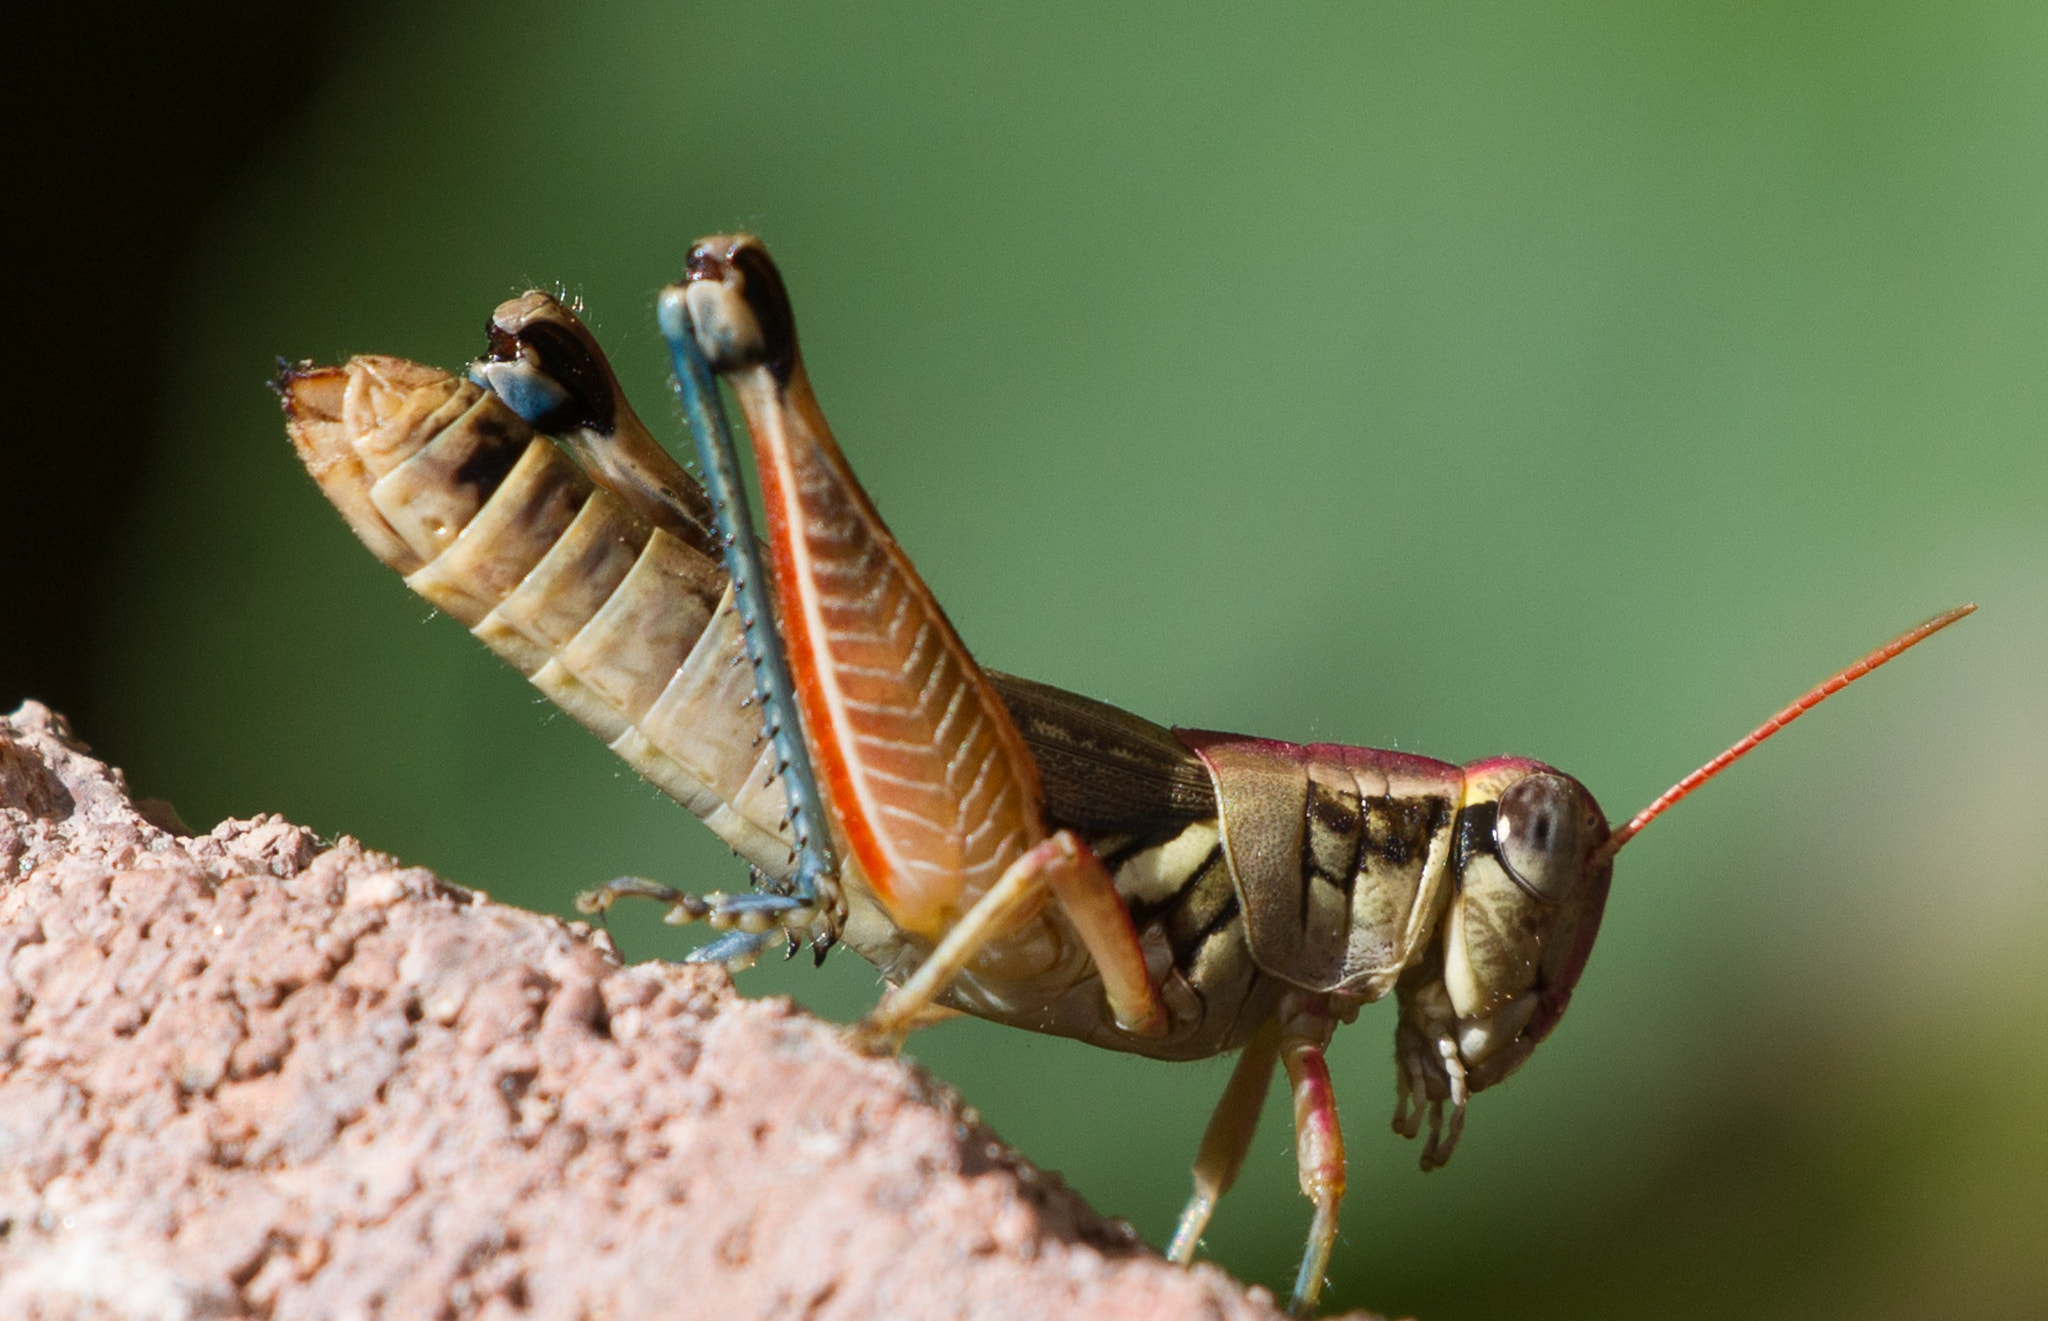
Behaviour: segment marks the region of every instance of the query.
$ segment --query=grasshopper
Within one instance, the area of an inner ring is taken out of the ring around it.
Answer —
[[[1457,1147],[1470,1097],[1511,1075],[1559,1022],[1594,944],[1618,850],[1658,815],[1820,701],[1970,611],[1964,605],[1907,633],[1817,686],[1615,830],[1581,782],[1539,761],[1501,756],[1458,766],[1406,753],[1165,728],[1101,702],[978,666],[852,473],[807,382],[785,284],[759,240],[741,234],[703,239],[657,305],[706,485],[683,470],[632,411],[593,336],[559,300],[534,292],[501,305],[489,320],[487,353],[463,377],[389,356],[285,368],[276,382],[299,457],[363,543],[643,774],[701,818],[752,867],[753,892],[699,895],[628,877],[578,899],[586,913],[640,894],[720,933],[690,957],[743,968],[773,941],[824,953],[844,942],[877,967],[890,986],[859,1035],[886,1049],[918,1025],[956,1011],[1159,1059],[1240,1054],[1193,1163],[1194,1190],[1167,1251],[1185,1264],[1240,1169],[1275,1071],[1284,1067],[1294,1102],[1300,1184],[1314,1211],[1292,1302],[1313,1311],[1336,1234],[1346,1163],[1325,1053],[1335,1028],[1390,993],[1398,1000],[1396,1132],[1423,1141],[1422,1167],[1440,1167]],[[719,381],[743,408],[767,518],[765,549],[752,529]]]

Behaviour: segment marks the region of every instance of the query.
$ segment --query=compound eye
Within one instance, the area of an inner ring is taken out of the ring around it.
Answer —
[[[1592,849],[1598,842],[1603,824],[1587,793],[1574,781],[1562,775],[1536,773],[1521,779],[1498,799],[1495,833],[1496,852],[1512,878],[1535,897],[1552,903],[1563,898],[1583,871]]]

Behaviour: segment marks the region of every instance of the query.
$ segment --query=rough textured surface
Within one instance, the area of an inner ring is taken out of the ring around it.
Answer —
[[[722,971],[657,965],[622,969],[601,934],[491,903],[344,838],[325,850],[308,830],[265,816],[186,836],[167,812],[129,803],[117,772],[90,758],[53,714],[32,702],[0,724],[0,1317],[151,1317],[1274,1317],[1270,1299],[1209,1267],[1177,1271],[995,1140],[952,1095],[909,1065],[850,1052],[833,1029],[778,1002],[739,999]]]

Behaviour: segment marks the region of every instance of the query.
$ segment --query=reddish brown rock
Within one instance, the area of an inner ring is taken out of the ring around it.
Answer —
[[[660,965],[622,968],[601,933],[495,904],[346,839],[324,850],[308,830],[265,816],[186,836],[166,810],[130,804],[117,773],[91,758],[51,713],[32,702],[0,724],[0,1316],[11,1318],[726,1317],[1275,1317],[1270,1299],[1209,1267],[1178,1271],[998,1142],[953,1095],[910,1064],[851,1052],[834,1029],[779,1002],[743,1000],[721,971]]]

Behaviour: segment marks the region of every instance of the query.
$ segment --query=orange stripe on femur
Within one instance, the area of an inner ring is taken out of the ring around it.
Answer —
[[[876,897],[899,926],[935,938],[1045,832],[1036,768],[1008,713],[845,464],[798,365],[781,386],[760,373],[738,389],[755,441],[774,557],[782,630],[819,780],[840,833]]]

